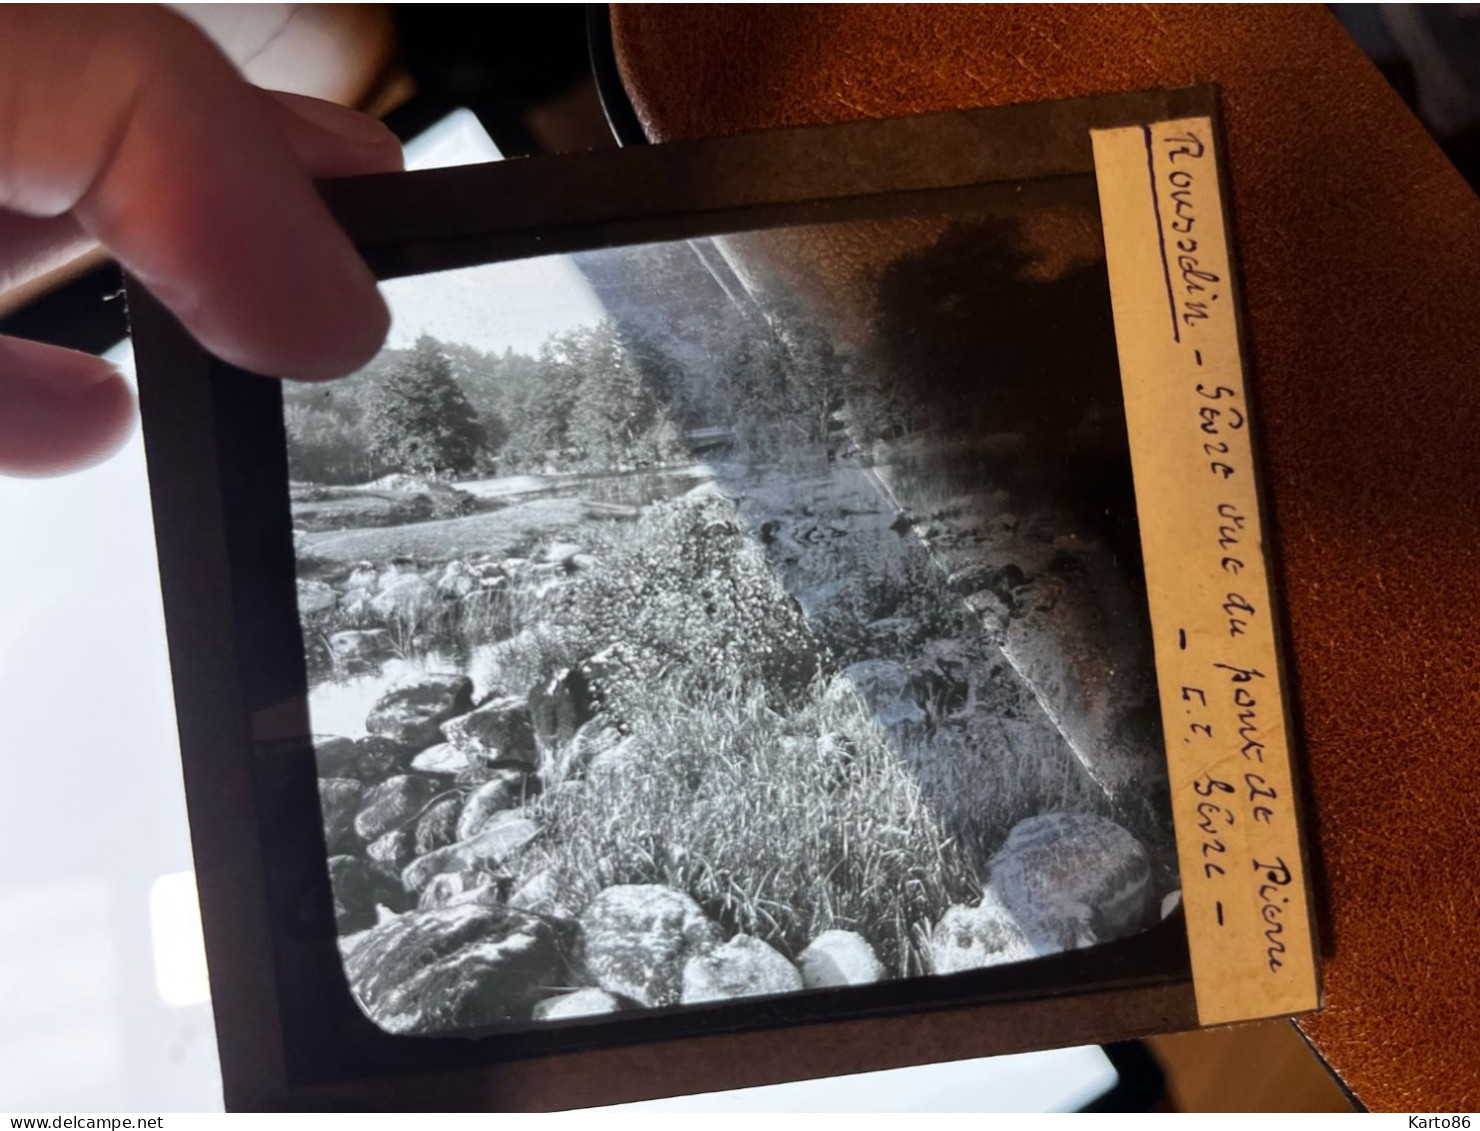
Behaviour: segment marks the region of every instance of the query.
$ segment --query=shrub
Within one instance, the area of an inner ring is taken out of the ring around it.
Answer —
[[[586,657],[615,642],[628,646],[648,677],[681,671],[699,686],[717,689],[758,680],[776,704],[789,702],[804,694],[821,669],[821,651],[807,628],[801,609],[778,584],[759,551],[736,525],[731,505],[716,497],[699,497],[656,505],[645,515],[625,544],[600,558],[597,567],[571,581],[547,615],[566,642],[566,650]]]
[[[866,709],[847,691],[818,692],[811,703],[788,715],[771,710],[760,687],[725,689],[679,675],[647,695],[623,758],[624,772],[595,775],[581,787],[552,791],[542,803],[548,833],[521,861],[521,874],[551,873],[563,898],[577,909],[612,884],[658,883],[685,891],[730,932],[750,933],[794,957],[823,930],[855,930],[869,940],[888,969],[901,976],[925,972],[922,936],[950,905],[979,895],[976,875],[922,797],[918,784],[873,725]]]

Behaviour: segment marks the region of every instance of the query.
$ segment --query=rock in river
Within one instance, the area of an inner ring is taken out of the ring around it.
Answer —
[[[319,780],[318,787],[327,848],[330,855],[353,851],[358,848],[359,842],[354,832],[354,820],[359,808],[363,786],[359,781],[339,778],[324,778]]]
[[[521,807],[538,793],[539,779],[519,771],[493,771],[493,777],[473,790],[461,807],[456,824],[455,840],[465,840],[479,833],[497,813]]]
[[[583,958],[587,972],[601,988],[651,1008],[678,1004],[683,988],[683,970],[688,960],[719,943],[720,931],[705,915],[696,902],[682,892],[660,885],[621,885],[605,889],[589,905],[579,920],[583,929]]]
[[[441,786],[432,779],[410,775],[397,775],[365,792],[354,823],[356,832],[367,842],[372,841],[389,831],[399,827],[418,815],[432,798],[441,792]]]
[[[371,734],[382,735],[404,747],[421,750],[441,741],[441,723],[471,710],[473,686],[469,678],[463,675],[439,674],[421,676],[390,689],[377,701],[366,720],[366,728]]]
[[[415,772],[455,777],[469,769],[470,764],[466,753],[445,742],[428,748],[415,756],[411,761],[410,768]]]
[[[446,846],[460,839],[456,831],[458,818],[464,802],[459,794],[453,794],[429,806],[417,821],[414,832],[415,855],[419,856]]]
[[[340,737],[315,737],[314,742],[315,756],[320,778],[347,778],[369,783],[382,781],[397,771],[401,765],[402,750],[398,745],[382,737],[372,736],[356,740]]]
[[[417,854],[414,834],[409,829],[401,828],[386,833],[368,845],[365,852],[368,862],[383,874],[395,881],[398,887],[400,875],[404,868]]]
[[[528,704],[522,697],[504,696],[492,700],[473,711],[447,721],[441,729],[448,743],[465,754],[472,763],[486,766],[510,765],[534,768],[540,763]]]
[[[342,855],[329,858],[328,864],[337,930],[340,935],[350,934],[374,926],[378,918],[377,906],[383,905],[394,911],[405,906],[405,894],[392,882],[357,857]]]
[[[538,835],[539,827],[531,820],[507,812],[491,822],[475,837],[448,845],[417,858],[402,873],[402,882],[408,891],[421,891],[436,875],[446,872],[460,872],[470,870],[480,865],[497,865],[512,856]]]
[[[443,908],[411,912],[373,929],[345,959],[345,969],[353,992],[370,1019],[392,1033],[438,1033],[527,1018],[534,1004],[563,982],[564,955],[569,945],[569,925],[504,908],[464,904]]]

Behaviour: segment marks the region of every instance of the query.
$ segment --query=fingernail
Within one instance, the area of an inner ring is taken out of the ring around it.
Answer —
[[[118,378],[121,372],[111,363],[100,358],[23,339],[0,337],[0,376],[7,381],[19,381],[53,394],[80,393]]]
[[[395,135],[380,121],[354,110],[321,100],[302,98],[285,104],[294,113],[311,124],[354,144],[365,145],[399,145]]]

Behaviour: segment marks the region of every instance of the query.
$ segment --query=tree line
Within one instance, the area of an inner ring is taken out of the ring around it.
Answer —
[[[713,327],[704,364],[681,364],[653,329],[606,321],[551,335],[534,354],[515,351],[488,352],[422,335],[411,349],[385,351],[360,373],[329,385],[287,385],[284,392],[290,471],[294,480],[331,484],[362,483],[394,471],[450,478],[534,471],[615,471],[660,466],[689,458],[684,437],[688,429],[722,426],[738,452],[759,461],[827,441],[831,415],[841,403],[846,366],[823,328],[793,309],[762,317],[735,318]]]

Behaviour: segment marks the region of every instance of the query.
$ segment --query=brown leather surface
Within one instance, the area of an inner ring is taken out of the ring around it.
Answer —
[[[1480,841],[1476,831],[1476,748],[1480,727],[1480,434],[1480,202],[1324,8],[1245,6],[613,6],[613,35],[624,80],[648,133],[662,141],[766,128],[1210,82],[1222,84],[1234,214],[1297,688],[1325,898],[1326,1010],[1301,1021],[1302,1029],[1363,1102],[1375,1110],[1472,1110],[1480,1105],[1480,964],[1475,954],[1480,913]]]

